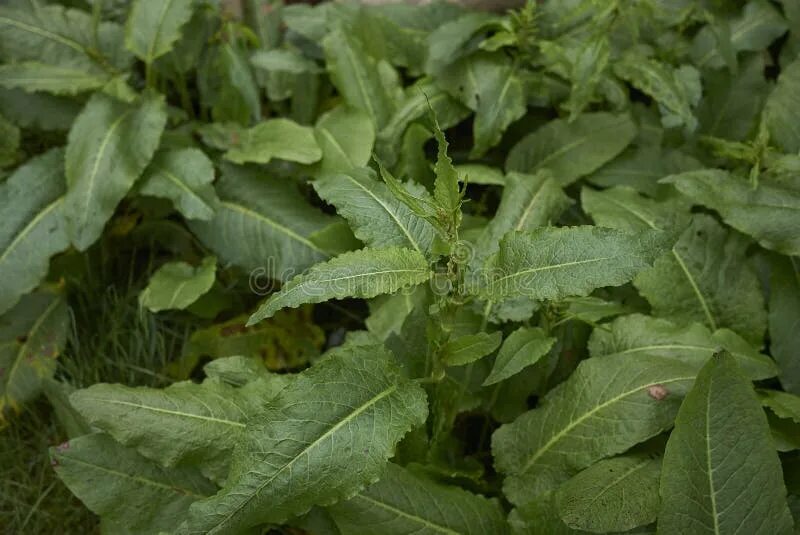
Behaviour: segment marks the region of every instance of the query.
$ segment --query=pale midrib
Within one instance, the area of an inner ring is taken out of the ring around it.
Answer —
[[[376,271],[339,277],[325,279],[304,281],[296,286],[288,289],[285,293],[277,295],[275,300],[280,299],[285,300],[289,295],[298,290],[305,289],[308,285],[329,284],[342,281],[390,274],[413,273],[430,273],[426,268],[417,268],[415,269],[399,269]]]
[[[395,214],[391,211],[387,205],[370,190],[349,175],[343,175],[366,193],[374,199],[377,203],[381,205],[384,209],[395,222],[396,224],[406,236],[409,241],[416,251],[422,252],[417,242],[413,238],[410,233],[401,222]]]
[[[85,55],[85,49],[83,45],[73,40],[64,37],[53,32],[48,31],[29,24],[5,17],[0,17],[0,21],[23,30],[33,33],[51,40],[56,41],[77,51]]]
[[[19,243],[27,235],[37,226],[39,222],[61,203],[65,198],[62,196],[54,200],[43,209],[21,230],[4,251],[0,255],[0,265],[3,263],[9,254]]]
[[[254,497],[258,495],[279,475],[288,468],[292,467],[294,463],[327,438],[354,419],[373,405],[377,403],[382,399],[392,394],[398,389],[398,385],[392,385],[385,390],[367,401],[331,428],[305,447],[299,452],[293,456],[291,460],[278,469],[271,477],[261,484],[248,496],[228,514],[213,527],[207,533],[213,533],[217,531],[236,514],[244,508]]]
[[[28,77],[5,77],[0,83],[6,87],[14,87],[18,85],[35,84],[55,86],[61,86],[64,82],[68,82],[74,84],[82,82],[100,85],[106,80],[87,73],[82,73],[75,71],[62,71],[62,76],[58,77],[54,76]]]
[[[545,189],[546,180],[543,180],[539,188],[533,196],[530,201],[527,205],[519,221],[514,230],[518,231],[522,230],[528,217],[529,217],[535,203],[539,196]]]
[[[611,203],[620,208],[630,213],[642,221],[650,227],[655,230],[662,230],[653,222],[648,219],[637,211],[611,197],[608,197],[607,200]]]
[[[528,270],[519,271],[502,277],[495,280],[494,282],[498,283],[504,280],[529,274],[542,271],[546,271],[559,268],[598,262],[606,260],[610,260],[617,257],[603,257],[598,258],[569,262],[558,264],[527,269]]]
[[[606,492],[625,479],[649,464],[650,460],[644,458],[641,462],[625,471],[618,477],[610,482],[599,491],[592,499],[587,506],[587,508],[592,505],[606,493]]]
[[[13,364],[9,371],[5,376],[6,379],[5,384],[11,384],[14,375],[21,361],[23,356],[26,352],[31,341],[35,339],[38,331],[45,320],[61,303],[61,298],[57,297],[52,301],[34,323],[28,331],[28,335],[25,343],[20,346]]]
[[[166,13],[171,5],[173,0],[162,0],[163,2],[162,7],[153,37],[148,46],[146,63],[151,64],[155,58],[155,48],[160,36]]]
[[[618,124],[613,124],[593,131],[589,134],[579,138],[574,141],[563,146],[559,149],[553,152],[539,162],[534,166],[534,170],[544,167],[546,163],[577,147],[586,143],[591,137],[603,132],[619,126]]]
[[[318,130],[328,141],[341,155],[345,160],[350,167],[355,167],[355,165],[350,157],[343,148],[336,138],[332,135],[328,129],[319,127]]]
[[[81,398],[87,401],[100,403],[104,403],[120,405],[174,416],[196,419],[226,425],[243,428],[247,426],[244,423],[196,414],[177,411],[156,407],[119,400],[93,397]]]
[[[763,22],[768,21],[770,17],[765,16],[759,19],[755,19],[748,24],[744,24],[731,33],[731,44],[735,43],[735,41],[751,29],[755,28]],[[716,45],[699,60],[698,65],[703,67],[708,60],[715,56],[719,56]],[[734,45],[734,49],[738,52],[740,50],[736,50]]]
[[[714,377],[710,378],[706,394],[705,432],[706,457],[706,467],[708,476],[709,492],[711,502],[714,531],[715,535],[720,535],[719,521],[717,512],[716,493],[713,478],[713,472],[711,464],[710,428],[710,417],[711,385]]]
[[[174,174],[165,168],[163,167],[158,167],[158,172],[163,173],[163,175],[181,189],[194,198],[196,198],[199,203],[208,208],[211,209],[207,202],[188,186],[179,178]]]
[[[529,470],[531,466],[555,444],[576,427],[596,413],[616,403],[629,396],[655,385],[663,385],[686,380],[695,379],[694,375],[689,376],[685,376],[654,382],[639,386],[636,388],[622,393],[594,407],[576,419],[572,421],[535,452],[523,466],[519,473],[523,473]]]
[[[459,532],[455,531],[443,526],[434,523],[424,518],[404,511],[386,503],[369,497],[363,494],[358,494],[355,498],[363,500],[373,505],[381,508],[420,524],[437,532],[455,535],[460,535]]]
[[[179,283],[173,292],[172,296],[170,299],[168,308],[173,308],[178,297],[180,293],[189,281],[185,280]]]
[[[268,218],[262,214],[238,204],[227,201],[221,201],[221,204],[232,210],[262,221],[313,250],[327,257],[331,256],[318,247],[309,240],[301,236],[290,229]]]
[[[377,122],[378,120],[374,107],[365,87],[363,78],[361,78],[362,70],[357,67],[357,63],[352,48],[348,42],[344,47],[347,58],[353,70],[359,91],[361,95],[363,105],[365,106],[373,121]]]
[[[712,331],[716,331],[718,327],[705,300],[693,277],[681,257],[673,246],[672,251],[673,255],[684,273],[696,296],[703,310]]]
[[[496,101],[492,102],[492,119],[491,124],[494,124],[494,122],[498,117],[503,106],[502,107],[503,100],[510,87],[514,72],[514,69],[509,69],[507,78]]]
[[[167,490],[173,493],[188,496],[192,496],[200,498],[206,498],[205,494],[198,494],[190,490],[172,485],[168,485],[152,480],[118,471],[72,457],[63,458],[69,462],[83,465],[104,472],[111,474],[124,479],[128,479],[146,485]]]
[[[628,354],[641,352],[645,352],[653,350],[670,350],[674,349],[679,350],[681,349],[701,351],[714,353],[718,347],[707,347],[694,345],[672,344],[665,344],[661,345],[657,345],[641,346],[628,349],[614,353],[615,354]],[[751,355],[744,353],[730,351],[731,355],[752,360],[756,360]]]

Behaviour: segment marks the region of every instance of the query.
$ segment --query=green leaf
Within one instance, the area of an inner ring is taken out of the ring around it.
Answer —
[[[192,18],[194,0],[135,0],[126,22],[126,33],[125,40],[127,48],[148,65],[153,63],[155,59],[169,52],[181,36],[181,28]]]
[[[566,186],[579,178],[592,172],[619,154],[635,138],[636,128],[629,115],[615,115],[601,112],[580,115],[577,119],[571,122],[561,119],[553,120],[521,140],[511,150],[506,161],[506,170],[533,174],[540,169],[546,168],[550,170],[558,183],[562,186]]]
[[[50,449],[51,462],[55,467],[56,474],[77,497],[92,511],[113,524],[120,524],[132,532],[143,533],[173,532],[186,517],[191,502],[214,493],[215,486],[204,479],[196,469],[188,467],[166,469],[143,457],[133,450],[123,447],[105,434],[92,434],[75,439]]]
[[[474,145],[469,157],[477,158],[483,155],[489,149],[499,143],[506,128],[525,114],[526,108],[526,101],[521,80],[517,75],[517,70],[509,57],[502,53],[479,53],[467,57],[444,69],[436,78],[437,82],[453,96],[475,112],[474,130]]]
[[[182,261],[169,262],[161,266],[151,277],[146,288],[139,294],[139,304],[152,312],[174,309],[182,310],[188,307],[203,295],[210,290],[214,283],[216,271],[216,258],[211,256],[205,258],[200,265],[196,267]]]
[[[261,94],[247,59],[245,51],[236,41],[232,40],[221,44],[206,52],[197,68],[197,80],[201,104],[210,110],[213,121],[218,122],[234,121],[245,126],[261,120]]]
[[[225,165],[215,187],[221,200],[211,221],[191,221],[189,226],[202,242],[214,252],[222,262],[236,265],[249,271],[258,270],[262,276],[279,280],[286,280],[316,263],[329,257],[328,253],[310,240],[310,236],[333,223],[334,219],[310,207],[291,182],[267,175],[257,168]]]
[[[63,149],[52,149],[46,153],[31,159],[0,184],[0,219],[4,222],[0,227],[0,314],[13,306],[21,296],[35,288],[47,275],[50,257],[68,248],[69,240],[63,227],[61,217],[64,198]]]
[[[125,104],[98,93],[92,97],[73,125],[69,134],[65,161],[66,169],[67,193],[63,203],[63,210],[67,232],[73,245],[81,251],[86,250],[102,233],[105,224],[112,215],[119,201],[126,195],[151,159],[158,145],[166,120],[166,113],[163,98],[151,96],[144,99],[140,105],[134,106]]]
[[[790,419],[796,423],[800,424],[800,396],[776,390],[758,389],[757,393],[763,406],[770,408],[778,417]]]
[[[0,66],[0,86],[8,89],[19,88],[29,92],[34,91],[42,91],[60,95],[73,95],[103,87],[110,79],[100,74],[85,71],[79,68],[49,65],[32,61],[15,64]]]
[[[21,127],[36,128],[46,131],[63,130],[68,130],[75,118],[80,112],[82,108],[82,103],[71,98],[61,97],[43,93],[27,93],[21,90],[8,90],[0,88],[0,112],[11,121]]]
[[[171,149],[158,152],[144,173],[139,191],[141,194],[170,199],[178,211],[186,218],[208,221],[213,218],[218,199],[212,184],[215,175],[213,164],[202,150],[193,148]]]
[[[633,453],[598,462],[575,476],[559,488],[555,494],[555,501],[560,515],[565,524],[571,528],[597,533],[622,532],[654,522],[658,514],[659,506],[659,482],[661,466],[661,460],[650,455]]]
[[[696,369],[677,361],[646,355],[620,355],[606,358],[593,358],[583,361],[569,378],[549,392],[539,407],[524,414],[512,423],[501,427],[493,434],[492,447],[496,468],[505,475],[504,490],[506,496],[515,505],[524,504],[543,492],[550,490],[580,470],[605,457],[620,453],[670,428],[683,396],[695,378]]]
[[[635,278],[634,284],[653,307],[654,314],[672,319],[680,323],[701,322],[714,331],[723,327],[732,329],[752,343],[760,346],[766,324],[764,301],[759,282],[754,271],[744,255],[749,241],[737,233],[727,231],[708,215],[695,214],[691,223],[669,253],[657,259],[652,269],[644,271]]]
[[[441,347],[440,354],[442,361],[449,366],[459,366],[471,363],[495,351],[500,345],[502,341],[502,333],[498,331],[490,334],[484,332],[473,334],[463,335],[449,341]]]
[[[538,327],[521,327],[506,338],[498,354],[493,367],[489,375],[483,383],[484,387],[504,380],[518,373],[527,367],[533,365],[549,352],[556,340],[554,337],[548,337],[545,331]]]
[[[4,419],[6,411],[15,411],[23,404],[36,398],[41,392],[43,381],[51,377],[55,371],[57,358],[65,345],[69,319],[69,312],[64,296],[52,291],[44,290],[26,295],[17,305],[0,318],[0,401],[0,424]]]
[[[583,209],[598,225],[632,232],[636,232],[650,229],[670,231],[676,226],[684,227],[689,218],[689,203],[680,199],[660,202],[641,195],[631,188],[624,186],[619,186],[600,191],[584,187],[581,191],[581,204]]]
[[[658,519],[659,533],[741,533],[764,534],[791,533],[793,522],[787,506],[780,462],[773,446],[765,416],[749,381],[741,375],[734,359],[724,351],[712,357],[699,373],[696,382],[681,407],[665,451],[661,481],[661,508]]]
[[[335,173],[346,173],[356,168],[366,166],[371,158],[375,137],[374,126],[368,115],[358,110],[353,110],[340,106],[322,115],[317,122],[314,130],[315,138],[322,152],[322,158],[317,171],[318,175],[322,176]]]
[[[0,112],[0,171],[4,168],[12,165],[17,161],[19,154],[21,133],[19,128],[10,122]]]
[[[421,253],[408,249],[394,247],[383,249],[364,249],[342,254],[327,262],[314,265],[305,273],[297,276],[286,284],[254,313],[248,321],[248,326],[270,317],[283,308],[289,307],[293,308],[305,303],[317,303],[347,297],[370,298],[382,294],[393,293],[398,290],[424,282],[431,278],[431,271],[427,261]]]
[[[264,164],[275,158],[307,164],[313,163],[321,159],[323,154],[314,136],[314,130],[309,127],[300,125],[289,119],[279,118],[266,120],[243,132],[239,144],[232,147],[225,154],[226,159],[239,164],[251,162]]]
[[[659,231],[647,231],[635,234],[597,227],[583,226],[559,228],[546,227],[527,232],[511,232],[504,237],[500,244],[500,250],[487,264],[486,288],[481,289],[481,294],[493,300],[522,295],[537,299],[561,299],[568,296],[583,296],[600,287],[621,285],[630,280],[638,273],[649,266],[664,248],[664,237]]]
[[[417,384],[402,380],[398,369],[390,363],[391,355],[381,346],[352,346],[337,350],[329,357],[299,375],[266,406],[263,415],[248,426],[235,451],[231,471],[225,486],[216,496],[194,504],[191,509],[190,527],[193,532],[214,533],[232,533],[263,522],[281,523],[289,517],[306,512],[313,504],[331,504],[353,495],[382,475],[398,441],[412,428],[423,423],[427,415],[425,393]]]
[[[416,215],[402,202],[391,193],[385,184],[377,180],[374,172],[368,168],[357,168],[343,174],[337,174],[324,176],[313,183],[315,189],[322,199],[335,206],[338,213],[347,219],[356,237],[369,247],[380,248],[395,246],[410,248],[424,254],[429,251],[436,231],[430,223]],[[409,182],[408,187],[411,194],[421,198],[429,196],[423,187]]]
[[[797,127],[800,122],[800,58],[796,60],[782,69],[775,87],[767,99],[763,111],[763,118],[772,140],[786,153],[797,153],[800,149],[800,132]]]
[[[679,360],[698,369],[706,362],[708,358],[721,348],[731,353],[739,365],[752,380],[759,380],[773,377],[778,373],[775,363],[766,355],[760,353],[734,332],[727,329],[720,329],[712,333],[707,327],[698,323],[693,323],[686,325],[677,325],[667,320],[638,314],[618,318],[605,328],[595,328],[587,346],[593,357],[621,354],[646,354]]]
[[[305,57],[300,53],[294,50],[288,49],[272,49],[268,50],[258,50],[251,56],[250,60],[253,66],[269,72],[296,74],[301,74],[311,72],[315,72],[319,70],[315,62]]]
[[[508,518],[514,535],[576,535],[582,532],[570,528],[562,521],[555,503],[555,492],[545,492],[534,499],[512,510]]]
[[[786,258],[775,255],[770,260],[771,270],[770,274],[769,321],[770,350],[780,370],[779,378],[782,385],[786,391],[800,395],[800,361],[797,357],[797,334],[800,330],[800,260],[793,257]]]
[[[352,498],[328,508],[342,535],[403,535],[414,533],[481,535],[490,533],[500,535],[507,532],[508,528],[497,503],[457,487],[439,484],[391,462],[380,480]]]
[[[674,184],[679,191],[697,203],[716,210],[727,224],[746,234],[754,237],[763,247],[777,251],[787,255],[800,255],[800,192],[763,180],[754,189],[748,180],[719,169],[708,169],[675,175],[665,178],[663,182]]]
[[[508,232],[531,230],[554,223],[558,216],[572,204],[572,200],[566,196],[552,175],[545,169],[532,176],[514,172],[508,174],[505,179],[505,186],[500,203],[495,214],[478,239],[476,249],[477,257],[484,258],[498,251],[500,241]]]
[[[434,117],[434,134],[438,144],[437,158],[434,168],[435,179],[434,184],[434,198],[439,208],[444,210],[452,221],[452,228],[458,228],[460,223],[460,210],[462,195],[459,185],[458,174],[448,153],[448,143],[438,123]]]
[[[428,53],[425,67],[425,71],[430,74],[436,73],[461,57],[475,50],[475,47],[468,46],[475,35],[482,31],[486,31],[499,24],[500,18],[494,14],[478,12],[470,12],[462,15],[437,27],[428,37]]]

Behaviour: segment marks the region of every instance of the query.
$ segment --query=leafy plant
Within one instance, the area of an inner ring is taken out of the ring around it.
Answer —
[[[529,533],[793,533],[800,513],[800,368],[796,353],[800,300],[799,11],[793,2],[531,1],[515,12],[478,14],[453,4],[292,4],[246,0],[237,14],[212,0],[15,2],[0,7],[0,409],[4,423],[44,392],[68,441],[49,451],[55,473],[109,533]],[[30,514],[13,516],[19,530],[31,525]]]

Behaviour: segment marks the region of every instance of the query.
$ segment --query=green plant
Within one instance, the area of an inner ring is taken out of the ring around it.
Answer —
[[[209,0],[134,1],[59,4],[17,1],[0,12],[0,165],[6,174],[0,188],[0,405],[5,419],[44,390],[69,441],[50,450],[55,472],[110,533],[242,533],[299,530],[310,533],[791,533],[800,507],[800,366],[796,354],[800,294],[800,161],[797,9],[793,2],[606,1],[532,2],[510,14],[472,13],[452,4],[365,6],[347,3],[292,6],[249,0],[238,18]]]

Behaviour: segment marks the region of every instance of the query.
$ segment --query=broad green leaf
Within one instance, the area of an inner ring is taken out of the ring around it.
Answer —
[[[181,36],[181,29],[191,18],[194,4],[194,0],[135,0],[126,22],[126,33],[125,40],[127,48],[133,52],[136,56],[147,64],[152,64],[155,59],[169,52]]]
[[[198,72],[198,87],[203,107],[210,109],[212,119],[216,122],[225,122],[232,121],[246,126],[261,119],[261,94],[247,59],[245,50],[234,40],[216,46],[206,53],[197,68]]]
[[[120,524],[133,533],[173,532],[186,517],[191,503],[215,492],[215,486],[202,477],[198,470],[190,467],[180,468],[163,468],[131,449],[123,447],[107,435],[100,433],[82,436],[50,449],[51,461],[59,478],[89,509],[111,524]]]
[[[568,296],[583,296],[600,287],[621,285],[632,279],[637,273],[650,266],[664,248],[664,236],[659,231],[646,231],[634,234],[598,227],[583,226],[562,228],[546,227],[526,232],[511,232],[501,240],[499,252],[487,262],[485,280],[486,287],[481,290],[481,294],[494,300],[522,295],[537,299],[561,299]]]
[[[584,114],[571,122],[561,119],[553,120],[534,132],[526,136],[512,148],[506,161],[506,170],[533,174],[540,169],[549,169],[559,184],[565,186],[594,171],[620,153],[633,139],[636,133],[636,127],[628,115],[617,115],[601,112]]]
[[[791,419],[796,423],[800,424],[800,396],[776,390],[758,389],[757,393],[763,406],[767,407],[773,411],[778,417]]]
[[[170,149],[158,152],[142,177],[139,193],[169,199],[180,213],[188,219],[209,220],[213,218],[218,200],[212,183],[215,175],[213,164],[202,150],[192,148]]]
[[[183,310],[195,302],[203,295],[210,290],[215,281],[216,269],[216,258],[212,256],[205,258],[199,266],[193,266],[185,262],[179,261],[169,262],[160,267],[151,277],[146,288],[139,294],[139,304],[152,312],[174,309]]]
[[[763,247],[777,251],[787,255],[800,255],[800,192],[761,179],[755,189],[748,180],[719,169],[709,169],[670,176],[662,181],[674,185],[679,191],[697,203],[718,211],[726,223],[744,233],[754,237]]]
[[[31,127],[40,129],[44,131],[68,130],[82,108],[82,103],[71,98],[58,96],[42,93],[27,93],[19,89],[9,90],[0,88],[0,112],[15,124],[21,127]]]
[[[15,125],[10,122],[0,112],[0,170],[6,167],[13,165],[17,160],[19,156],[21,133],[20,129]]]
[[[502,341],[502,333],[498,331],[490,334],[484,332],[460,336],[451,340],[444,344],[440,350],[440,356],[445,365],[452,366],[458,366],[469,364],[490,354],[496,350],[500,345]]]
[[[391,462],[381,479],[350,499],[327,508],[343,535],[388,535],[425,534],[501,535],[508,532],[508,528],[497,503],[457,487],[439,484]]]
[[[163,98],[152,96],[147,97],[138,105],[128,105],[98,93],[92,97],[73,125],[69,134],[65,160],[67,188],[67,193],[63,203],[63,211],[67,232],[73,245],[79,250],[84,251],[100,236],[107,221],[111,218],[118,203],[125,196],[151,159],[158,145],[166,120],[166,113]]]
[[[50,65],[32,61],[15,64],[0,66],[0,86],[9,89],[19,88],[29,92],[40,91],[61,95],[73,95],[103,87],[110,79],[102,74],[85,71],[79,68]]]
[[[797,153],[800,149],[800,132],[797,128],[797,124],[800,123],[800,57],[781,70],[776,86],[768,97],[763,112],[763,117],[772,140],[787,153]]]
[[[583,532],[569,528],[561,519],[555,501],[555,492],[549,491],[524,504],[513,509],[509,515],[508,520],[514,535],[577,535]]]
[[[740,372],[734,359],[723,351],[712,357],[699,373],[696,382],[681,407],[665,450],[660,487],[661,507],[658,519],[659,533],[716,533],[787,534],[791,532],[793,522],[788,509],[780,462],[773,446],[765,416],[749,381]]]
[[[594,324],[608,318],[629,312],[630,310],[626,305],[615,301],[608,301],[592,296],[574,297],[565,299],[562,304],[566,305],[562,313],[565,319],[576,320],[591,324]]]
[[[336,207],[338,213],[347,219],[356,237],[370,247],[379,248],[395,246],[407,247],[424,254],[429,251],[436,231],[430,223],[416,215],[402,202],[392,195],[386,185],[378,180],[373,171],[368,168],[357,168],[345,173],[324,176],[313,183],[315,189],[322,199]],[[428,195],[422,186],[409,183],[408,188],[411,194],[421,198]]]
[[[555,501],[560,515],[565,524],[571,528],[597,533],[622,532],[654,522],[658,514],[659,504],[659,483],[661,464],[661,459],[650,455],[633,453],[598,462],[575,476],[559,488],[555,494]]]
[[[226,159],[239,164],[250,162],[264,164],[275,158],[307,164],[313,163],[321,159],[323,154],[315,138],[313,129],[309,127],[300,125],[289,119],[279,118],[264,121],[253,127],[243,132],[238,144],[230,148],[225,154]]]
[[[69,242],[61,219],[64,197],[64,181],[63,168],[64,154],[62,149],[53,149],[44,154],[33,158],[0,184],[0,275],[0,314],[15,305],[21,296],[35,288],[47,275],[50,257],[67,249]]]
[[[424,287],[419,286],[412,292],[400,292],[390,295],[377,296],[369,302],[370,314],[364,321],[367,330],[379,339],[384,341],[393,334],[400,334],[401,330],[406,319],[416,307],[422,307],[426,296]]]
[[[514,505],[522,505],[543,492],[550,490],[584,468],[603,458],[617,454],[670,428],[683,396],[694,380],[696,369],[677,361],[646,355],[620,355],[607,358],[591,358],[582,362],[568,379],[550,391],[537,408],[524,414],[512,423],[501,427],[493,434],[492,447],[496,468],[505,475],[504,490],[506,496]]]
[[[617,186],[602,191],[598,191],[585,187],[581,191],[581,205],[583,209],[598,225],[633,232],[641,231],[649,229],[669,231],[676,225],[685,225],[689,218],[688,209],[690,204],[679,199],[675,200],[657,201],[641,195],[631,188],[624,186]]]
[[[494,14],[477,12],[469,12],[436,28],[428,37],[428,53],[425,68],[426,72],[430,74],[438,72],[461,57],[474,51],[477,47],[469,45],[475,35],[482,31],[486,31],[499,24],[500,20],[498,16]]]
[[[276,388],[282,388],[290,379],[290,375],[271,375],[268,371],[263,360],[239,355],[225,358],[219,358],[211,361],[203,367],[203,371],[208,379],[217,380],[235,386],[240,386],[262,378],[271,378],[270,384],[275,383]]]
[[[328,253],[309,239],[311,235],[322,230],[333,222],[332,218],[310,207],[292,183],[265,174],[255,167],[241,167],[225,165],[215,187],[220,198],[213,218],[209,221],[190,221],[190,227],[203,243],[213,251],[223,263],[230,263],[252,272],[257,269],[265,277],[281,280],[287,280],[315,263],[328,258]]]
[[[465,58],[444,69],[436,78],[437,82],[462,103],[475,112],[474,127],[474,146],[469,156],[475,158],[480,157],[489,149],[499,143],[504,132],[508,125],[522,117],[526,110],[526,101],[521,80],[517,75],[513,62],[504,53],[478,53]]]
[[[317,170],[318,175],[322,176],[334,173],[346,173],[356,168],[366,166],[369,162],[371,157],[375,139],[375,133],[373,124],[368,115],[358,110],[350,110],[342,106],[322,115],[317,122],[314,129],[314,134],[318,145],[322,152],[322,159]]]
[[[231,533],[265,522],[281,523],[289,517],[305,512],[314,504],[330,504],[352,496],[385,473],[385,466],[397,443],[410,429],[423,423],[427,415],[425,393],[417,384],[403,380],[397,368],[390,362],[391,354],[381,346],[346,346],[299,375],[266,406],[262,415],[248,425],[234,452],[231,472],[224,488],[217,495],[192,505],[189,526],[192,532]]]
[[[454,165],[459,176],[459,180],[470,184],[493,185],[505,186],[507,182],[505,175],[500,169],[486,165],[474,163],[468,163],[464,164]]]
[[[295,74],[300,74],[310,72],[315,72],[319,70],[315,62],[307,58],[297,51],[289,49],[276,49],[266,50],[258,50],[250,58],[252,65],[268,72],[273,72]]]
[[[547,335],[544,330],[538,327],[521,327],[508,336],[504,342],[497,356],[493,367],[489,375],[483,383],[484,387],[504,380],[520,372],[525,368],[534,364],[550,351],[556,339]]]
[[[760,353],[741,337],[728,329],[720,329],[712,333],[707,327],[701,324],[677,325],[667,320],[638,314],[618,318],[605,328],[595,328],[587,346],[593,357],[621,354],[646,354],[679,360],[698,369],[706,362],[708,358],[721,348],[732,354],[741,368],[753,381],[776,376],[777,370],[774,362],[766,355]]]
[[[551,174],[544,169],[533,175],[511,172],[505,178],[505,186],[500,203],[493,218],[485,228],[477,242],[476,253],[480,258],[485,258],[498,250],[500,240],[509,232],[531,230],[554,223],[560,214],[571,205],[572,201],[567,197]]]
[[[326,262],[314,265],[306,272],[296,277],[284,285],[278,293],[272,295],[248,320],[248,326],[272,316],[280,309],[288,307],[293,308],[305,303],[315,303],[348,297],[369,298],[382,294],[388,294],[429,280],[432,274],[428,262],[421,253],[405,248],[392,247],[384,249],[364,249],[342,254]]]
[[[800,361],[797,357],[797,337],[800,330],[800,259],[793,257],[784,258],[775,255],[770,260],[771,270],[770,274],[769,321],[770,350],[780,370],[779,379],[785,390],[794,394],[800,395]]]
[[[231,453],[244,431],[246,421],[258,412],[263,404],[276,395],[278,391],[271,391],[271,377],[256,380],[240,388],[235,388],[224,383],[209,379],[202,383],[180,382],[163,389],[141,387],[135,388],[117,384],[97,384],[72,394],[69,399],[76,410],[93,426],[107,433],[123,445],[135,449],[143,456],[167,467],[192,465],[216,481],[225,481]],[[221,359],[214,362],[223,362],[230,359]]]
[[[0,424],[4,419],[5,413],[16,410],[23,404],[34,399],[41,391],[43,381],[52,376],[55,371],[57,358],[65,345],[69,319],[69,311],[64,297],[58,293],[46,289],[26,295],[16,306],[0,317],[0,400]]]
[[[641,294],[650,302],[655,315],[666,317],[680,323],[700,322],[714,331],[725,326],[731,329],[752,343],[760,345],[766,325],[766,314],[760,285],[755,273],[744,254],[749,242],[740,234],[727,231],[709,216],[695,213],[691,224],[683,233],[670,252],[657,259],[653,267],[640,273],[633,282]]]

